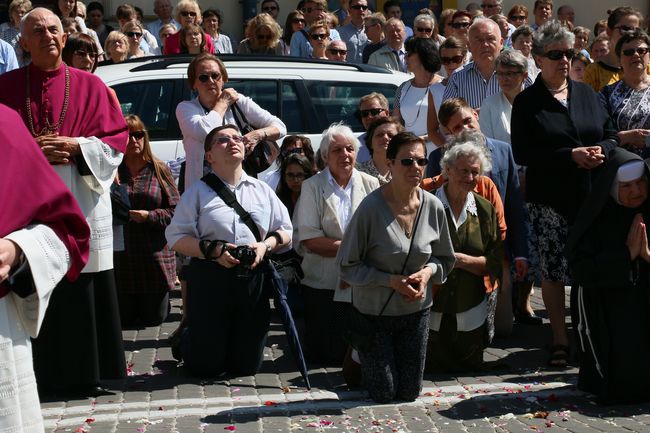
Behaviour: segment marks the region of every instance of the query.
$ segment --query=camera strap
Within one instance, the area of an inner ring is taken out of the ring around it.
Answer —
[[[251,231],[258,243],[262,241],[260,232],[249,213],[245,210],[243,208],[238,201],[234,193],[213,173],[209,173],[202,178],[201,180],[213,189],[226,205],[234,209],[235,211],[240,217],[244,223]]]

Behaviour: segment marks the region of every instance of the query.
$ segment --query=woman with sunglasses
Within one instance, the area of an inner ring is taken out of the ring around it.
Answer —
[[[508,16],[508,22],[516,28],[523,26],[528,24],[528,8],[524,5],[520,4],[516,4],[511,7],[508,13],[507,18]]]
[[[301,31],[305,28],[306,23],[305,18],[302,12],[298,10],[293,10],[295,11],[290,12],[286,20],[282,36],[282,39],[287,47],[289,47],[291,42],[291,38],[293,33]]]
[[[237,49],[237,54],[257,54],[280,55],[288,55],[288,47],[281,38],[282,34],[282,29],[278,23],[267,13],[261,13],[250,19],[246,27],[246,38],[241,41]]]
[[[152,152],[146,127],[138,116],[130,115],[126,117],[129,130],[129,140],[124,158],[118,169],[118,179],[128,196],[131,208],[128,212],[128,222],[122,226],[124,245],[124,249],[114,253],[117,290],[122,326],[157,326],[165,320],[169,311],[169,291],[173,289],[176,277],[176,267],[174,253],[167,245],[164,231],[171,221],[179,196],[174,180],[166,164],[155,157]]]
[[[415,17],[413,25],[414,37],[419,38],[431,38],[434,42],[437,49],[444,42],[445,38],[439,34],[439,30],[434,16],[427,14],[420,14]]]
[[[466,44],[468,44],[469,32],[469,28],[473,19],[472,15],[468,12],[464,10],[457,10],[452,17],[451,22],[452,34],[448,36],[454,36],[460,39]]]
[[[650,157],[650,77],[647,73],[650,57],[649,51],[650,39],[643,30],[638,29],[632,32],[625,33],[619,40],[615,48],[615,52],[619,58],[623,71],[623,78],[616,83],[606,86],[601,92],[601,101],[612,119],[618,131],[621,146],[646,158]]]
[[[583,199],[590,190],[594,170],[603,163],[608,152],[619,144],[616,130],[607,112],[601,105],[597,94],[585,84],[571,81],[569,75],[575,36],[557,21],[553,20],[542,26],[533,36],[533,55],[541,70],[534,84],[520,93],[513,103],[511,127],[512,149],[516,163],[526,167],[525,194],[533,229],[530,244],[537,252],[543,300],[551,323],[552,335],[549,363],[552,367],[565,368],[569,355],[569,341],[565,325],[565,286],[572,283],[564,251],[568,230]]]
[[[140,46],[141,41],[143,33],[143,27],[139,22],[134,20],[135,21],[130,21],[124,24],[122,28],[122,33],[126,35],[129,44],[128,53],[128,59],[135,58],[144,57],[151,54],[145,52]]]
[[[290,156],[295,154],[303,156],[307,158],[311,162],[312,170],[316,171],[316,165],[314,151],[311,144],[311,141],[308,137],[300,135],[289,135],[284,138],[281,146],[279,154],[275,161],[275,164],[278,168],[267,173],[262,180],[268,184],[274,191],[278,186],[281,180],[281,167],[284,161]]]
[[[439,200],[419,187],[427,162],[425,141],[410,132],[400,132],[388,143],[387,156],[392,178],[388,183],[371,193],[362,201],[350,222],[343,238],[337,258],[342,280],[349,285],[346,290],[352,298],[352,306],[372,324],[375,333],[369,337],[373,344],[359,351],[363,382],[373,400],[379,403],[387,403],[395,400],[414,401],[421,392],[427,342],[430,310],[433,297],[432,284],[442,284],[454,266],[454,252],[443,206]]]
[[[449,78],[453,72],[462,68],[467,63],[468,55],[467,45],[460,39],[454,36],[449,36],[440,45],[439,51],[442,68],[439,72],[440,76],[444,77],[441,81],[434,83],[431,87],[431,91],[436,111],[438,113]]]
[[[313,22],[309,29],[309,41],[313,50],[309,58],[318,59],[327,59],[326,52],[326,48],[330,41],[330,27],[326,21]]]
[[[201,24],[202,20],[202,14],[198,2],[195,0],[180,0],[176,6],[176,11],[175,20],[179,23],[181,28],[189,24]],[[165,55],[181,53],[181,41],[180,30],[165,39],[162,53]],[[215,49],[212,38],[205,32],[203,37],[204,37],[206,44],[206,52],[210,53],[214,53]]]

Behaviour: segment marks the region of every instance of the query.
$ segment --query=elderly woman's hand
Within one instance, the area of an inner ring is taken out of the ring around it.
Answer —
[[[391,275],[389,284],[391,288],[399,293],[409,300],[415,300],[419,292],[419,288],[415,287],[408,282],[409,277],[401,275]]]
[[[407,277],[407,281],[411,286],[417,290],[416,294],[412,299],[413,301],[422,299],[425,297],[429,279],[430,279],[433,274],[432,269],[428,266],[427,266],[417,272],[412,274]]]
[[[20,256],[22,252],[21,248],[17,244],[12,241],[5,239],[0,239],[0,283],[6,280],[9,276],[12,267],[16,265]]]
[[[630,145],[636,148],[640,149],[644,149],[646,146],[646,140],[650,135],[650,129],[633,129],[631,130],[618,132],[619,137],[622,145]]]
[[[227,88],[222,90],[217,100],[217,104],[221,103],[226,105],[228,107],[237,102],[240,96],[236,90],[231,88]]]
[[[602,148],[599,146],[589,146],[587,147],[579,147],[572,149],[572,158],[577,165],[581,168],[587,169],[591,169],[596,167],[603,163],[606,157],[602,153]]]

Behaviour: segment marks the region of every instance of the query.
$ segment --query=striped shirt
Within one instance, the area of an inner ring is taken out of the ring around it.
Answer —
[[[443,95],[443,102],[448,99],[458,97],[465,99],[472,108],[479,109],[486,97],[499,93],[501,89],[494,71],[489,80],[485,79],[474,62],[470,62],[461,70],[454,72],[449,79],[447,86]],[[532,80],[529,76],[524,82],[524,89],[532,84]]]

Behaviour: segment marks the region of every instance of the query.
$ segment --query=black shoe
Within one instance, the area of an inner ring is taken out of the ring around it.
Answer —
[[[543,324],[543,319],[534,313],[522,312],[515,315],[516,323],[530,325],[539,326]]]

